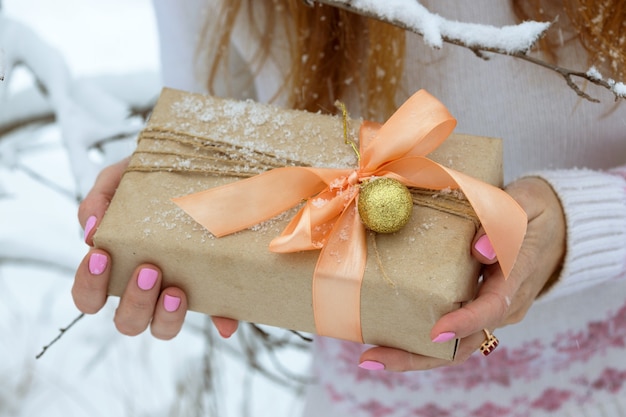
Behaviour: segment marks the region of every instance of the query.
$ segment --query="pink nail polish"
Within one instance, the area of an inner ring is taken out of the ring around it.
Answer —
[[[84,241],[86,242],[90,232],[91,232],[95,225],[96,225],[97,219],[96,217],[92,215],[87,220],[84,231]]]
[[[158,277],[158,273],[156,270],[148,268],[142,268],[139,273],[137,279],[137,283],[139,288],[143,290],[151,290],[154,286],[156,282]]]
[[[456,336],[457,335],[453,332],[443,332],[433,339],[432,340],[433,342],[438,343],[442,343],[447,342],[455,338]]]
[[[487,259],[491,261],[496,258],[496,254],[490,241],[487,235],[482,235],[476,242],[474,247],[477,251]]]
[[[362,362],[358,365],[361,369],[363,369],[371,371],[378,371],[383,370],[385,369],[385,365],[381,363],[376,361],[367,360]]]
[[[164,297],[163,303],[164,305],[164,309],[169,312],[174,312],[179,308],[181,301],[182,300],[178,297],[172,296],[166,294]]]
[[[89,259],[88,266],[89,272],[93,275],[98,275],[102,274],[105,270],[108,264],[108,260],[107,256],[99,253],[92,253]]]

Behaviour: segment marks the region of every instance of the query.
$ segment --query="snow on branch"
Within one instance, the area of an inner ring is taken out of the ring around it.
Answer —
[[[13,69],[20,65],[26,67],[34,77],[61,129],[64,143],[76,181],[79,196],[84,195],[91,187],[101,167],[88,156],[89,149],[104,139],[124,135],[134,135],[138,130],[138,124],[130,118],[129,105],[93,83],[73,77],[63,55],[26,25],[6,17],[0,14],[0,49],[4,50],[3,66],[6,70],[6,81],[10,82]],[[6,85],[0,85],[0,107],[9,109],[13,107],[15,97],[8,95]]]
[[[528,51],[549,27],[550,23],[528,22],[517,25],[498,28],[494,26],[454,21],[448,20],[436,14],[432,13],[417,1],[397,0],[387,0],[383,2],[376,0],[320,0],[319,2],[347,9],[356,13],[387,22],[422,35],[427,45],[434,48],[441,48],[444,42],[462,45],[471,49],[476,49],[507,54],[512,54]]]
[[[582,79],[611,91],[614,95],[616,100],[626,98],[626,85],[622,82],[602,78],[597,71],[586,72],[571,70],[554,65],[528,55],[531,49],[550,27],[552,23],[529,21],[520,24],[500,27],[449,20],[429,11],[416,0],[328,0],[313,0],[316,2],[344,9],[371,18],[383,21],[423,36],[425,44],[432,48],[441,48],[444,42],[468,48],[480,57],[485,58],[485,52],[512,56],[536,64],[554,71],[561,75],[569,86],[581,97],[593,102],[599,101],[586,93],[573,81],[577,78]],[[308,0],[309,5],[314,1]]]

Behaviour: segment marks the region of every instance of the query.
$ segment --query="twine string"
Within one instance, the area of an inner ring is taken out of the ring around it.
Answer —
[[[275,154],[245,147],[164,129],[145,129],[140,135],[137,148],[126,172],[153,172],[188,173],[241,178],[247,178],[275,168],[290,166],[310,166],[294,159],[280,157]],[[446,192],[409,187],[415,205],[430,208],[470,220],[478,229],[480,222],[468,201],[457,191]],[[347,138],[347,113],[344,113],[344,138],[347,144],[351,145],[359,157],[356,145]]]

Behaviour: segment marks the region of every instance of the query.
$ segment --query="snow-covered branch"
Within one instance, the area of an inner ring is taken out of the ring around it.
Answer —
[[[151,110],[158,95],[158,75],[154,73],[140,72],[120,75],[102,75],[85,78],[77,78],[75,81],[77,85],[90,84],[123,102],[128,108],[130,116],[137,116],[144,119]],[[7,98],[0,114],[0,136],[6,135],[14,130],[33,123],[47,123],[55,120],[55,109],[42,90],[34,86],[29,88],[25,88],[12,94],[10,98]]]
[[[545,32],[550,25],[549,23],[527,22],[517,25],[498,27],[487,25],[461,22],[448,20],[436,14],[432,13],[417,1],[397,0],[387,0],[383,2],[376,0],[314,0],[322,3],[346,9],[358,14],[387,22],[404,29],[420,34],[428,46],[435,48],[441,48],[444,42],[465,46],[473,50],[477,49],[485,51],[507,54],[512,54],[528,51]]]
[[[557,72],[578,95],[593,102],[599,101],[583,91],[574,81],[576,77],[612,91],[616,100],[626,98],[626,85],[622,82],[595,76],[600,73],[592,71],[582,72],[556,66],[529,55],[531,49],[550,27],[551,23],[530,21],[515,25],[499,27],[488,25],[461,22],[449,20],[429,11],[417,1],[397,0],[388,0],[384,2],[377,0],[313,0],[316,2],[348,10],[361,15],[386,22],[423,36],[425,44],[433,48],[441,48],[444,42],[468,48],[480,57],[485,58],[485,52],[512,56]]]
[[[39,111],[39,116],[45,113],[44,106],[52,111],[61,129],[65,146],[76,182],[79,195],[85,195],[102,167],[88,157],[89,149],[106,138],[135,134],[140,129],[143,122],[130,118],[130,109],[127,103],[92,82],[73,77],[61,53],[26,26],[0,14],[0,49],[4,50],[5,81],[0,86],[0,105],[10,113],[14,122],[31,111]],[[12,70],[19,65],[28,68],[35,78],[43,93],[45,105],[34,106],[20,104],[19,97],[8,96],[6,84],[10,83]],[[159,92],[155,82],[152,86],[154,96]]]

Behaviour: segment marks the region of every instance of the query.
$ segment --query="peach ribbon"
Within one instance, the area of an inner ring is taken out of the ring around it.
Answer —
[[[274,169],[253,177],[172,200],[182,209],[217,237],[231,234],[272,218],[306,200],[306,204],[298,212],[280,235],[271,241],[270,251],[282,253],[322,249],[313,274],[313,307],[316,332],[321,335],[363,342],[360,319],[360,288],[366,265],[367,249],[365,228],[360,221],[356,205],[360,182],[373,177],[388,177],[396,179],[408,186],[437,190],[448,188],[460,189],[469,201],[482,224],[493,246],[505,277],[510,273],[525,235],[527,222],[526,214],[510,196],[498,188],[436,163],[425,156],[439,146],[455,128],[456,121],[439,101],[422,89],[411,97],[382,125],[364,121],[360,133],[360,161],[358,169],[342,169],[299,167],[286,167]]]

